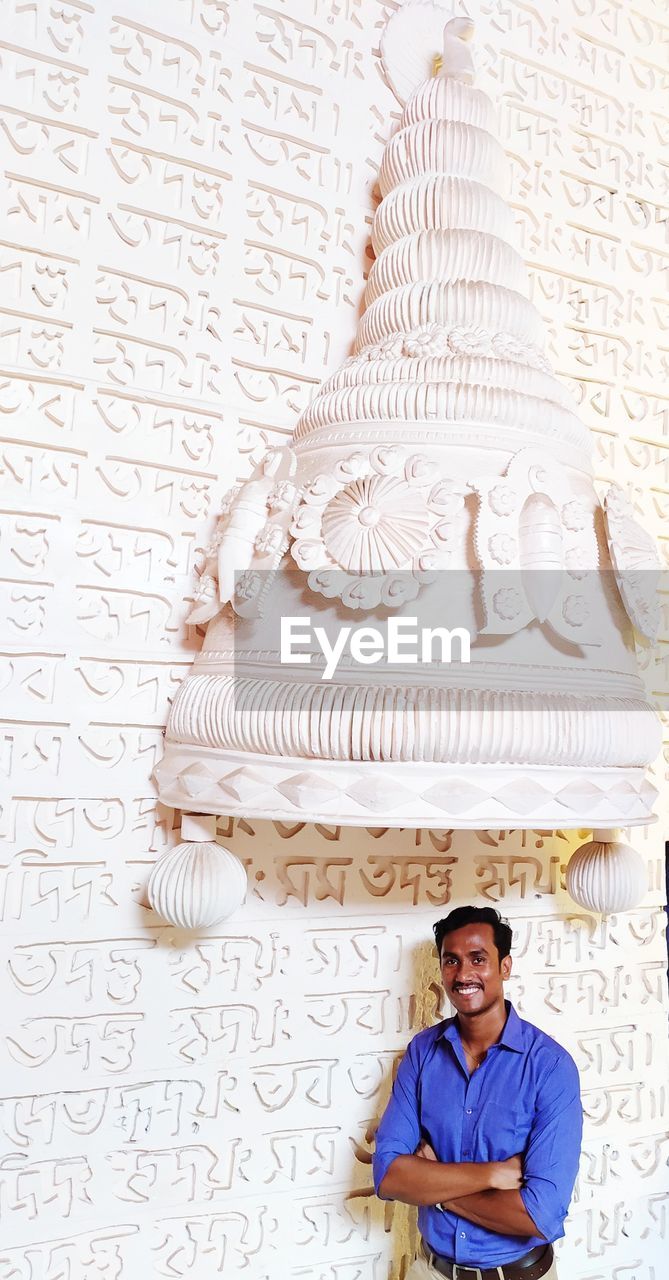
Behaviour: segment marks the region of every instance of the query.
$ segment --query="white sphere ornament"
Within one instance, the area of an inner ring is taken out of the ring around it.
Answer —
[[[181,831],[185,841],[160,856],[150,875],[147,891],[149,904],[159,917],[172,925],[193,930],[212,926],[229,917],[243,902],[247,889],[247,875],[244,866],[237,857],[215,841],[216,817],[207,815],[183,815]]]
[[[618,839],[619,831],[606,829],[593,831],[593,839],[576,850],[570,859],[566,872],[566,888],[572,899],[579,905],[589,910],[606,915],[633,908],[642,900],[648,887],[647,872],[644,860],[635,850]]]

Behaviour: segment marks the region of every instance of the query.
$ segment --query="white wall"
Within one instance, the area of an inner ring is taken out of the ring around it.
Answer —
[[[370,1199],[369,1130],[386,1097],[392,1060],[438,1005],[428,932],[449,901],[498,902],[516,925],[516,968],[509,990],[519,1009],[567,1044],[582,1069],[588,1135],[561,1275],[580,1280],[661,1280],[667,1244],[668,1110],[662,825],[634,839],[649,861],[649,895],[642,908],[604,923],[574,911],[559,878],[574,838],[549,834],[359,831],[238,822],[220,835],[249,862],[253,891],[237,918],[195,943],[160,925],[142,903],[153,858],[177,838],[150,785],[169,701],[200,640],[183,622],[199,550],[210,537],[220,494],[269,438],[288,432],[315,385],[348,352],[361,299],[375,172],[396,109],[377,64],[380,24],[395,5],[369,0],[132,0],[39,0],[32,6],[13,0],[4,6],[2,146],[2,424],[1,600],[6,622],[0,673],[4,730],[0,746],[3,932],[0,992],[6,1038],[1,1046],[0,1276],[32,1280],[160,1277],[385,1280],[406,1266],[407,1214]],[[641,518],[666,540],[668,400],[662,389],[667,331],[666,91],[669,15],[658,2],[474,3],[482,84],[498,99],[520,237],[551,337],[551,356],[592,427],[598,475],[629,485]]]

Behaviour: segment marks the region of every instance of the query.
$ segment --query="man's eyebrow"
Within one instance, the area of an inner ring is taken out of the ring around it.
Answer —
[[[465,954],[470,956],[479,955],[488,955],[487,949],[484,947],[476,947]],[[451,956],[457,958],[458,953],[448,950],[443,950],[440,957],[443,959]]]

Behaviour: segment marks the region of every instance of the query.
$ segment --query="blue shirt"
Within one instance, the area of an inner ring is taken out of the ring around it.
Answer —
[[[520,1193],[527,1212],[544,1237],[498,1234],[435,1206],[419,1208],[418,1226],[429,1248],[463,1265],[483,1267],[501,1265],[519,1258],[532,1247],[563,1236],[563,1221],[567,1213],[579,1162],[582,1122],[578,1072],[572,1057],[556,1041],[519,1016],[507,1000],[508,1018],[499,1041],[490,1047],[480,1067],[469,1075],[456,1017],[419,1033],[410,1043],[398,1070],[391,1097],[377,1131],[373,1169],[376,1194],[392,1161],[399,1155],[414,1154],[422,1139],[430,1143],[440,1161],[447,1163],[500,1161],[522,1152],[523,1182]]]

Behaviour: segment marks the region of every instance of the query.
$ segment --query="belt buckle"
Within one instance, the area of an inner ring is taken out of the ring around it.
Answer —
[[[469,1280],[470,1277],[473,1277],[477,1280],[481,1280],[482,1273],[480,1268],[470,1267],[455,1263],[453,1265],[453,1280]],[[469,1278],[465,1277],[462,1273],[466,1272],[469,1273]]]

